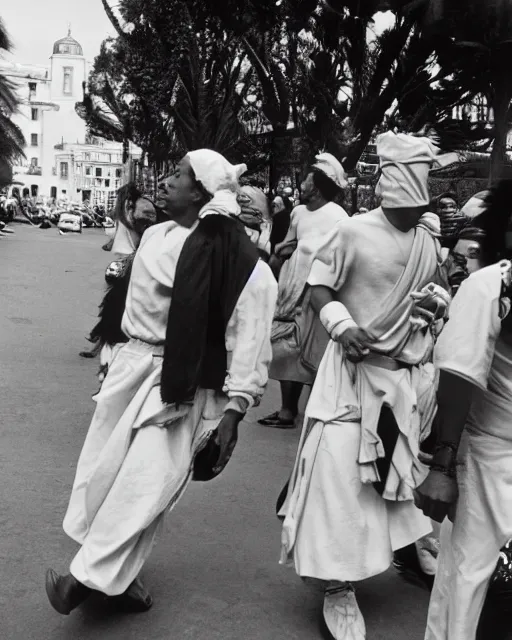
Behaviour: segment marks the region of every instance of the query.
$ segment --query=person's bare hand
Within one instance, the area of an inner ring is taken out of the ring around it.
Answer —
[[[446,516],[453,521],[458,495],[458,491],[457,480],[444,474],[439,471],[431,471],[426,479],[418,488],[415,493],[415,504],[424,514],[437,522],[442,523]]]
[[[242,414],[232,410],[228,410],[218,425],[216,437],[216,441],[220,448],[219,458],[215,468],[217,470],[221,470],[226,466],[230,459],[237,443],[238,435],[238,425],[243,418]]]
[[[369,353],[369,347],[374,341],[366,331],[358,327],[351,327],[346,330],[343,333],[337,340],[341,344],[348,359],[352,362],[356,363],[362,361]]]

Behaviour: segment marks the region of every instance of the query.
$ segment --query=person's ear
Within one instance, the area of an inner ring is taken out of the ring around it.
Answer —
[[[199,204],[203,202],[204,200],[204,195],[200,189],[196,187],[195,187],[192,192],[192,200],[194,204]]]
[[[129,198],[127,198],[124,204],[124,209],[126,214],[132,214],[135,210],[136,203],[132,200]]]

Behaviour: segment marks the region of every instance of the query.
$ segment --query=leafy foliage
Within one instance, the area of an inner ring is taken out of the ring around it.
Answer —
[[[245,57],[238,46],[221,31],[215,21],[185,2],[171,1],[160,3],[156,0],[125,0],[120,3],[120,18],[115,16],[105,0],[104,5],[118,33],[118,38],[104,42],[90,77],[87,96],[79,111],[86,119],[92,132],[116,139],[129,139],[141,147],[153,162],[160,165],[175,161],[189,150],[204,146],[215,149],[234,159],[245,153],[253,156],[257,165],[260,153],[251,143],[241,120],[245,94],[237,89],[249,86],[252,69],[245,64]]]
[[[116,14],[106,0],[101,0],[119,36],[103,45],[91,75],[87,97],[79,108],[94,133],[136,143],[158,164],[175,160],[189,149],[207,145],[238,161],[243,155],[254,168],[270,163],[270,186],[276,186],[280,165],[287,163],[285,138],[291,133],[306,140],[310,155],[324,148],[343,158],[346,169],[352,170],[377,131],[390,126],[412,131],[434,126],[446,147],[486,149],[495,138],[494,156],[504,155],[503,136],[511,115],[506,64],[510,51],[509,22],[506,0],[364,0],[173,0],[120,0]],[[455,106],[479,99],[485,95],[497,114],[495,126],[452,119]],[[392,10],[395,22],[381,34],[374,33],[375,12]],[[270,147],[256,145],[256,133],[266,133],[270,139]]]
[[[11,174],[11,167],[19,157],[24,155],[23,149],[25,141],[20,129],[12,122],[11,118],[17,109],[18,105],[18,101],[15,91],[15,87],[4,75],[0,74],[0,182],[8,182],[6,176]],[[3,51],[9,51],[11,47],[11,43],[3,23],[0,18],[0,53]]]

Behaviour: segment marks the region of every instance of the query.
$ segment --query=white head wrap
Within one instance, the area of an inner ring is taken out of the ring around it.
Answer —
[[[341,189],[345,188],[347,184],[346,174],[341,164],[332,154],[325,152],[317,155],[315,159],[316,161],[313,167],[321,171],[337,185]]]
[[[196,178],[213,197],[199,212],[199,217],[203,218],[208,215],[218,215],[231,216],[240,214],[240,208],[236,200],[238,185],[238,178],[247,171],[247,165],[243,164],[234,165],[228,162],[224,156],[210,149],[198,149],[194,151],[188,151],[187,156]]]
[[[429,172],[432,166],[444,166],[459,159],[456,154],[439,155],[439,149],[429,138],[419,137],[388,131],[377,138],[377,153],[380,158],[380,164],[382,173],[376,189],[376,194],[382,197],[381,207],[394,208],[417,207],[428,205],[430,201],[428,186],[428,180]]]
[[[247,170],[246,164],[234,165],[230,163],[219,153],[209,149],[200,149],[188,153],[187,156],[197,179],[212,196],[218,191],[222,190],[235,191],[238,187],[238,180]]]

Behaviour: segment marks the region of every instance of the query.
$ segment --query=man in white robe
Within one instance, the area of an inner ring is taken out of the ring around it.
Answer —
[[[512,219],[511,210],[512,182],[503,182],[491,191],[487,205],[485,234],[480,241],[481,258],[488,265],[472,274],[461,286],[450,309],[450,319],[436,347],[435,364],[441,372],[438,396],[439,408],[436,447],[429,476],[417,490],[417,505],[428,515],[440,523],[448,516],[453,522],[444,521],[441,539],[441,549],[429,610],[425,640],[475,640],[481,612],[502,548],[512,537],[512,317],[510,313],[512,289]]]
[[[309,317],[310,323],[305,318],[308,306],[304,299],[307,280],[315,256],[325,237],[339,221],[348,217],[344,209],[334,202],[347,184],[345,173],[340,162],[328,152],[316,156],[316,161],[302,185],[301,204],[292,211],[289,229],[284,241],[277,246],[270,263],[276,273],[280,269],[278,299],[272,334],[273,357],[269,377],[280,382],[282,403],[281,409],[258,421],[264,426],[280,428],[293,428],[298,414],[298,405],[304,385],[312,385],[316,371],[328,341],[328,336],[322,326]]]
[[[138,578],[163,521],[164,513],[173,508],[192,478],[198,454],[212,447],[216,454],[211,472],[215,475],[226,465],[236,443],[238,426],[246,411],[258,402],[266,386],[271,355],[270,334],[278,287],[268,266],[259,259],[244,230],[231,216],[240,213],[236,198],[239,175],[246,166],[235,167],[210,149],[189,152],[173,174],[160,183],[157,205],[171,219],[146,230],[133,263],[121,328],[129,340],[117,351],[96,400],[97,407],[82,450],[64,524],[64,531],[81,546],[63,577],[51,569],[47,571],[46,588],[51,605],[61,614],[68,614],[94,590],[110,596],[122,596],[133,611],[146,611],[153,602]],[[250,266],[230,317],[222,317],[226,324],[224,340],[210,319],[224,309],[222,298],[197,300],[197,291],[187,288],[189,274],[200,288],[206,278],[210,290],[230,291],[240,273],[224,270],[234,253],[241,264]],[[220,259],[204,262],[200,256],[190,264],[190,251],[196,251],[200,241]],[[231,254],[217,251],[219,234],[221,230]],[[189,319],[175,336],[168,332],[182,316]],[[189,360],[190,350],[201,350],[201,360]],[[202,379],[218,380],[212,387],[202,384]],[[204,368],[211,353],[219,353],[220,361],[212,358]],[[199,317],[194,319],[195,309],[189,301],[197,303]],[[174,358],[174,370],[166,365]],[[183,361],[174,356],[183,353]]]
[[[291,563],[300,577],[321,580],[325,584],[324,619],[335,640],[361,640],[366,637],[364,619],[358,607],[352,582],[361,581],[388,570],[394,552],[431,532],[431,522],[414,507],[413,492],[425,476],[425,469],[418,459],[420,441],[428,436],[435,411],[435,372],[430,360],[436,335],[449,302],[449,295],[438,285],[441,256],[438,240],[439,224],[437,216],[427,213],[429,200],[427,181],[429,169],[436,159],[437,149],[428,139],[388,133],[379,138],[377,150],[381,158],[382,175],[379,186],[383,206],[369,213],[340,222],[317,254],[310,273],[311,300],[331,338],[319,368],[306,411],[303,433],[287,496],[280,514],[284,518],[281,563]]]

